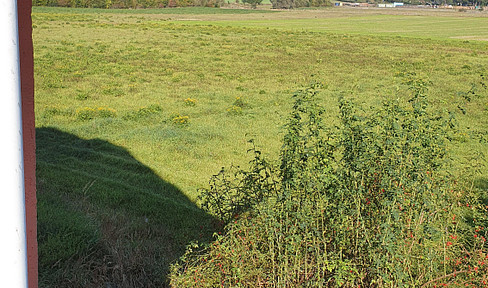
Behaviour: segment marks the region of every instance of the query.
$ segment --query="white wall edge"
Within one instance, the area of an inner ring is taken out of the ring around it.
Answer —
[[[2,137],[0,141],[0,173],[1,177],[0,206],[0,227],[1,231],[0,260],[0,287],[27,287],[27,263],[25,217],[25,196],[23,164],[22,129],[19,48],[17,5],[17,0],[1,0],[0,5],[0,92],[0,133]]]

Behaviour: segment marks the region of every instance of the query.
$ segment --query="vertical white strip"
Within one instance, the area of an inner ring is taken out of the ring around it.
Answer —
[[[27,288],[27,271],[24,188],[21,109],[20,74],[18,33],[17,0],[0,0],[0,7],[0,188],[0,287]]]

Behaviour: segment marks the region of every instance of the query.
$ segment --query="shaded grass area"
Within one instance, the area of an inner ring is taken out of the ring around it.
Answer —
[[[211,217],[202,212],[196,203],[199,187],[206,186],[209,176],[230,164],[246,166],[249,158],[246,143],[252,137],[265,154],[276,156],[279,150],[283,122],[290,109],[290,95],[299,87],[311,81],[325,82],[329,87],[319,100],[327,108],[326,119],[332,123],[338,97],[346,96],[366,106],[374,106],[399,94],[401,74],[413,72],[428,82],[433,107],[454,112],[461,128],[452,140],[453,173],[476,181],[475,185],[486,186],[487,172],[482,169],[488,149],[488,98],[479,83],[488,66],[488,42],[446,39],[459,34],[442,29],[442,21],[458,21],[458,17],[423,19],[434,25],[418,25],[419,17],[357,15],[341,30],[344,19],[310,19],[329,10],[261,14],[195,14],[198,10],[188,10],[189,15],[149,14],[147,10],[117,11],[34,8],[34,26],[36,98],[36,122],[38,133],[38,166],[40,269],[41,281],[45,287],[99,287],[109,283],[117,283],[118,287],[147,287],[164,285],[169,263],[179,257],[186,243],[201,238],[205,241],[213,228]],[[396,33],[386,31],[387,19],[397,19]],[[485,27],[478,21],[467,17],[461,25]],[[463,95],[473,87],[475,91],[468,102]],[[264,16],[269,20],[255,23],[255,18]],[[309,19],[298,20],[288,19],[302,15]],[[407,23],[419,31],[407,30]],[[182,22],[187,17],[194,21]]]
[[[192,203],[178,188],[162,179],[147,167],[136,160],[124,149],[103,140],[95,139],[86,140],[53,128],[41,128],[36,130],[37,151],[38,209],[40,283],[42,287],[105,287],[114,283],[119,287],[160,287],[166,284],[165,276],[171,263],[179,257],[190,239],[204,241],[210,237],[208,228],[213,219]]]

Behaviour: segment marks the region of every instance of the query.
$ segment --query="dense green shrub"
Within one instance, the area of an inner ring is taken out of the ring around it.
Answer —
[[[462,287],[488,287],[487,207],[473,190],[456,183],[447,173],[448,161],[446,145],[454,125],[452,117],[429,108],[426,93],[427,83],[411,74],[405,82],[410,90],[409,99],[388,100],[379,108],[361,109],[348,99],[339,99],[340,124],[325,126],[322,119],[323,110],[315,101],[322,87],[315,84],[294,94],[294,106],[289,118],[278,165],[266,159],[253,147],[254,158],[248,171],[238,168],[224,169],[210,180],[210,188],[201,191],[203,206],[226,224],[223,234],[217,235],[215,242],[207,246],[191,245],[180,263],[174,265],[171,278],[173,287]]]

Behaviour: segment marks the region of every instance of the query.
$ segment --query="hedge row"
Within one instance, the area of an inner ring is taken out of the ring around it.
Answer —
[[[65,7],[82,8],[95,8],[118,9],[155,8],[180,7],[196,6],[219,7],[225,2],[222,0],[33,0],[33,6]]]

